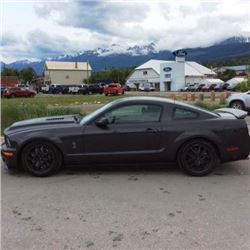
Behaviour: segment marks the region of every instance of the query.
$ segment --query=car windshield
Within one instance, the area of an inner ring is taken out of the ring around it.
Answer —
[[[107,104],[93,112],[83,117],[80,123],[82,124],[82,125],[87,123],[93,118],[96,116],[97,116],[105,110],[112,106],[112,103],[109,103]]]

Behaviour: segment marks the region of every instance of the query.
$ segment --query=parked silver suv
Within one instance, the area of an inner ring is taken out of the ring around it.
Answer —
[[[239,109],[243,110],[250,111],[250,91],[243,93],[232,93],[227,99],[227,106],[228,106],[232,108]]]

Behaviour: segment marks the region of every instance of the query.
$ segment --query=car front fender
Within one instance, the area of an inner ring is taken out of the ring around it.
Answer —
[[[33,141],[45,141],[50,142],[57,147],[58,147],[58,149],[62,151],[63,149],[63,145],[62,141],[59,137],[49,133],[45,133],[41,131],[37,132],[30,133],[25,135],[25,137],[19,138],[17,138],[17,145],[16,149],[18,154],[20,153],[24,146]]]

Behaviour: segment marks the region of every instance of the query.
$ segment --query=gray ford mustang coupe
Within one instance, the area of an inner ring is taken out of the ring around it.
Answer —
[[[233,161],[247,158],[250,152],[250,138],[248,128],[245,120],[246,112],[229,108],[221,109],[211,112],[183,103],[162,98],[150,97],[130,97],[116,100],[85,116],[72,115],[40,118],[16,122],[4,131],[5,142],[1,150],[2,157],[9,169],[21,166],[31,174],[37,176],[48,176],[53,174],[63,165],[106,164],[114,164],[163,163],[177,162],[179,166],[189,174],[196,176],[202,176],[210,173],[218,163]]]

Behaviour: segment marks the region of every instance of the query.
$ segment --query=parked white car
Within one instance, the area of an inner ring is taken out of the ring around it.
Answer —
[[[227,106],[232,108],[239,109],[243,110],[250,111],[250,91],[243,93],[232,93],[227,99]]]
[[[155,91],[155,87],[153,86],[151,85],[153,84],[147,83],[141,83],[139,86],[138,90],[141,91]]]
[[[78,93],[80,88],[83,87],[83,83],[82,85],[70,85],[68,91],[69,94],[77,94]]]
[[[41,85],[41,89],[40,87],[42,93],[48,93],[49,92],[49,88],[50,86],[46,84]]]

